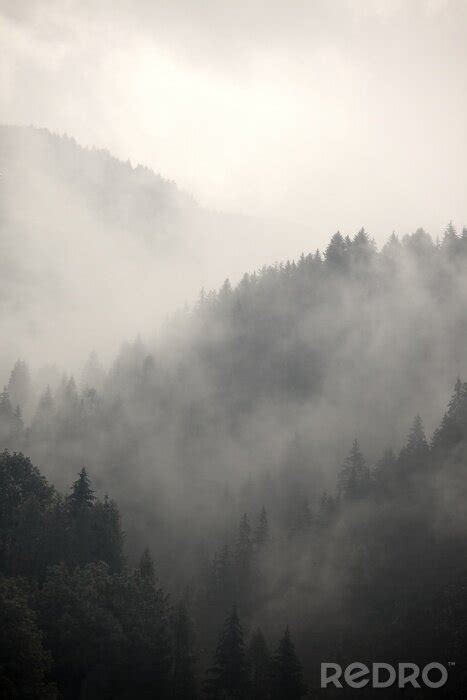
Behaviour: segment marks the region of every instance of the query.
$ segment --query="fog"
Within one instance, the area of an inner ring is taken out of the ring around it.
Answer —
[[[228,275],[235,283],[251,264],[270,263],[279,258],[287,238],[287,227],[277,222],[239,215],[218,213],[201,208],[190,195],[142,166],[116,160],[109,153],[80,147],[72,138],[55,136],[44,129],[0,127],[1,212],[3,267],[2,321],[7,331],[0,365],[5,373],[16,357],[29,357],[36,369],[43,363],[56,363],[63,370],[77,372],[92,349],[108,362],[114,357],[116,348],[123,342],[140,334],[150,338],[160,333],[164,321],[187,304],[192,305],[203,287],[209,289],[219,286]]]
[[[464,2],[436,1],[405,3],[395,1],[287,3],[232,3],[148,2],[126,3],[40,2],[10,3],[4,0],[0,8],[1,65],[0,70],[0,119],[3,124],[42,126],[60,135],[66,133],[84,147],[106,149],[122,161],[147,166],[185,191],[197,204],[164,219],[147,210],[145,224],[114,214],[111,228],[99,215],[100,202],[79,190],[70,176],[65,184],[50,172],[48,149],[30,151],[20,162],[35,173],[35,180],[18,170],[15,197],[2,200],[6,219],[22,217],[29,241],[22,246],[23,268],[48,278],[50,305],[35,297],[23,319],[7,320],[17,329],[8,361],[36,352],[39,362],[67,360],[76,369],[91,347],[110,361],[114,345],[140,333],[155,332],[163,318],[195,299],[200,289],[218,287],[226,277],[236,283],[244,272],[323,247],[336,229],[352,235],[364,225],[381,246],[392,231],[402,236],[422,226],[436,238],[450,218],[460,230],[464,222],[463,163],[467,155],[464,131],[467,109],[463,79],[466,63]],[[140,225],[159,239],[154,260],[133,234],[132,228]],[[108,182],[110,197],[121,195]],[[57,294],[50,279],[56,279],[60,290]]]
[[[230,2],[0,2],[0,318],[2,323],[0,417],[0,694],[73,700],[141,697],[182,700],[299,700],[307,688],[318,698],[321,661],[458,659],[467,647],[466,565],[467,431],[467,229],[465,225],[466,4],[452,1]],[[445,697],[464,698],[467,676],[459,667]],[[256,652],[248,643],[260,627],[274,652],[256,636]],[[23,667],[2,663],[24,650]]]
[[[321,247],[334,230],[357,231],[364,223],[380,243],[393,230],[403,234],[422,226],[435,233],[451,218],[462,225],[464,194],[462,170],[466,154],[464,131],[467,107],[464,85],[466,54],[464,34],[466,8],[462,0],[370,1],[237,3],[221,2],[99,2],[10,2],[2,0],[0,29],[2,48],[0,107],[3,122],[44,126],[59,133],[67,132],[84,145],[106,148],[121,159],[144,164],[174,181],[208,208],[300,223],[304,228],[290,232],[291,243],[307,249]]]

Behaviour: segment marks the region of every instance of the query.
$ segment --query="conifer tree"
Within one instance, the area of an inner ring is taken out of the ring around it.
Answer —
[[[24,361],[18,360],[15,364],[11,372],[7,388],[11,402],[13,406],[20,406],[22,412],[27,414],[29,410],[30,406],[32,391],[30,374],[28,366]]]
[[[13,414],[13,410],[9,394],[6,387],[4,387],[3,392],[0,393],[0,419],[9,419]]]
[[[408,439],[406,447],[406,453],[410,455],[425,455],[428,451],[428,446],[422,421],[420,415],[417,415],[414,420],[408,436]]]
[[[365,460],[360,450],[359,444],[357,439],[355,439],[349,454],[342,467],[339,477],[339,494],[345,498],[352,499],[358,498],[365,495],[368,491],[370,482],[369,477],[369,470]]]
[[[46,389],[40,397],[32,423],[32,430],[41,437],[50,437],[53,427],[54,407],[54,403],[51,390],[49,385],[47,385]]]
[[[171,660],[168,597],[159,586],[156,578],[154,564],[149,550],[145,549],[138,565],[133,573],[129,608],[125,611],[129,637],[131,641],[128,661],[133,663],[130,672],[133,676],[135,685],[133,697],[164,697],[169,683]]]
[[[96,502],[93,509],[93,526],[94,558],[97,560],[102,560],[106,562],[112,572],[121,570],[124,560],[123,551],[124,535],[122,531],[120,515],[119,511],[115,502],[105,495],[104,500]]]
[[[450,257],[454,256],[458,251],[459,249],[459,238],[451,220],[446,228],[442,242],[442,248],[447,254]]]
[[[258,628],[252,635],[248,649],[248,655],[251,683],[250,694],[251,700],[268,700],[270,696],[271,666],[271,660],[267,644],[262,631]]]
[[[23,424],[21,414],[18,406],[14,411],[8,391],[6,388],[0,394],[0,449],[9,449],[18,450]]]
[[[360,263],[367,264],[376,252],[376,247],[374,242],[367,233],[364,228],[361,228],[352,241],[350,248],[353,261]]]
[[[332,237],[326,249],[325,254],[326,263],[334,269],[337,270],[342,270],[346,269],[348,262],[348,255],[349,243],[345,241],[341,233],[338,230]]]
[[[306,688],[303,679],[302,667],[295,650],[294,644],[291,639],[289,628],[287,626],[272,660],[272,696],[273,700],[298,700],[306,694]]]
[[[407,479],[421,470],[425,470],[429,464],[430,453],[424,430],[422,420],[418,414],[414,420],[408,435],[407,443],[402,449],[399,455],[398,462],[398,471],[400,478],[405,479],[405,485],[407,489],[408,484]],[[409,489],[406,493],[411,493],[413,489]]]
[[[91,483],[85,468],[83,467],[80,472],[77,480],[72,484],[72,491],[68,498],[68,503],[72,512],[79,512],[86,508],[90,508],[93,504],[95,500],[94,492],[91,487]]]
[[[194,700],[197,696],[195,674],[195,668],[194,641],[193,626],[185,606],[181,604],[175,608],[172,620],[172,653],[173,661],[171,687],[171,691],[170,696],[176,700]]]
[[[443,417],[441,424],[434,434],[432,443],[434,448],[447,448],[452,447],[459,443],[465,437],[467,430],[467,389],[465,385],[458,376],[455,385],[453,394],[448,404],[447,410]]]
[[[247,696],[249,684],[249,675],[242,628],[235,607],[226,620],[222,631],[220,635],[214,657],[214,666],[208,670],[208,677],[205,688],[209,697],[217,700],[223,698],[230,700],[242,700]]]

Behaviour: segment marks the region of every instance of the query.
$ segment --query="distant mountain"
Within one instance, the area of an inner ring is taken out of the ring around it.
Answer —
[[[73,138],[30,127],[0,126],[0,318],[7,340],[0,358],[0,372],[18,356],[34,355],[38,363],[59,359],[78,363],[93,345],[103,354],[112,351],[116,343],[139,332],[152,332],[165,316],[197,296],[200,288],[219,286],[225,277],[238,278],[244,270],[279,258],[282,251],[276,245],[289,246],[287,225],[246,217],[209,211],[198,206],[192,197],[145,166],[121,162],[103,150],[81,148]]]
[[[60,188],[72,190],[97,218],[108,225],[124,228],[131,227],[137,235],[142,235],[149,241],[156,239],[169,218],[186,209],[191,209],[196,206],[192,197],[180,191],[174,182],[166,180],[143,165],[132,166],[129,161],[125,163],[115,158],[107,151],[94,148],[82,148],[72,137],[53,134],[46,129],[37,129],[29,127],[0,126],[0,170],[2,181],[3,204],[9,209],[4,197],[13,197],[18,188],[27,188],[30,195],[40,194],[45,183],[60,183]]]

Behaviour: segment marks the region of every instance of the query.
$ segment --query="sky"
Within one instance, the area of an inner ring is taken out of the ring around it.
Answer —
[[[462,0],[253,0],[236,2],[225,0],[101,0],[97,3],[86,0],[0,0],[0,123],[31,124],[74,136],[80,144],[107,148],[120,159],[144,163],[193,194],[202,207],[298,223],[307,238],[307,250],[322,245],[336,229],[352,235],[364,224],[380,244],[394,230],[401,235],[423,225],[435,238],[451,218],[459,228],[467,222],[465,200],[467,97],[467,4]]]

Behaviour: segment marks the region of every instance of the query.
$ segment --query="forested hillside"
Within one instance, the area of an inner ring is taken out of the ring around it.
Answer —
[[[125,558],[119,510],[110,498],[97,499],[86,471],[83,467],[65,498],[59,495],[24,455],[4,452],[0,459],[0,654],[0,693],[7,698],[198,698],[299,699],[310,690],[315,698],[335,694],[319,688],[319,663],[331,659],[344,665],[356,658],[369,664],[375,655],[395,665],[402,656],[422,666],[432,659],[455,665],[467,643],[466,566],[462,553],[467,543],[465,514],[467,438],[467,386],[458,379],[446,412],[429,445],[418,416],[399,455],[388,449],[374,468],[368,465],[356,439],[341,467],[333,496],[323,493],[314,512],[305,501],[297,502],[294,522],[286,530],[277,514],[262,507],[253,523],[244,512],[236,532],[227,533],[222,547],[210,557],[198,549],[199,561],[190,569],[184,588],[171,598],[157,584],[155,563],[146,549],[135,566],[129,566]],[[466,672],[459,663],[439,697],[462,698]],[[287,624],[279,634],[283,618],[295,619],[305,674]],[[279,639],[273,653],[263,631]],[[412,697],[425,697],[423,689]]]
[[[466,643],[467,523],[465,518],[467,437],[466,301],[467,231],[458,234],[450,224],[438,243],[422,230],[400,240],[393,234],[380,252],[363,229],[351,239],[335,233],[325,251],[248,274],[234,287],[227,280],[218,292],[202,291],[196,305],[173,316],[156,343],[138,340],[123,347],[107,369],[93,352],[78,377],[62,376],[53,366],[32,374],[24,357],[15,363],[0,399],[1,446],[11,451],[3,457],[2,553],[5,599],[31,609],[32,652],[44,660],[39,681],[71,697],[116,697],[114,665],[131,664],[141,648],[128,688],[138,682],[138,698],[160,683],[160,697],[297,698],[304,696],[304,681],[315,697],[333,697],[333,690],[319,691],[320,661],[455,662],[445,697],[461,697],[465,674],[460,661]],[[40,615],[55,600],[54,585],[70,591],[79,612],[65,602],[66,620],[78,637],[85,628],[91,640],[78,660],[66,654],[60,641],[63,628],[52,629]],[[137,564],[146,546],[151,551],[157,576],[170,599],[166,602],[150,574],[147,596],[134,596],[144,570],[152,568],[147,555]],[[88,588],[104,591],[86,625],[80,620],[80,597]],[[158,632],[127,630],[124,619],[135,604],[133,615]],[[16,450],[28,455],[67,497],[60,497]],[[108,492],[117,499],[125,533],[125,552],[116,505],[104,496]],[[163,630],[166,647],[153,648]],[[18,683],[7,669],[3,683]],[[119,649],[103,644],[109,634]],[[102,588],[88,579],[98,575]],[[95,497],[83,465],[92,477]],[[81,499],[78,518],[73,503]],[[63,679],[74,677],[68,689]]]
[[[4,212],[8,204],[8,198],[13,196],[20,185],[38,198],[31,201],[31,206],[36,206],[49,181],[59,182],[63,192],[69,191],[92,211],[93,215],[118,229],[131,227],[135,235],[144,237],[156,245],[164,232],[164,216],[171,212],[196,206],[193,199],[178,189],[175,183],[164,179],[143,165],[132,166],[129,161],[123,163],[104,150],[82,148],[72,137],[54,135],[47,130],[13,126],[0,126],[0,171],[2,175],[2,203]]]
[[[48,363],[53,355],[76,369],[91,340],[92,345],[108,358],[115,354],[115,344],[145,328],[155,332],[166,317],[194,297],[202,284],[219,285],[225,270],[238,277],[256,259],[272,260],[276,252],[271,242],[282,225],[246,217],[213,212],[198,206],[191,196],[147,167],[120,161],[103,150],[82,147],[72,138],[29,127],[0,126],[0,316],[5,338],[0,360],[0,372],[4,372],[17,355],[34,355],[36,364]],[[264,248],[263,259],[252,249],[252,239]]]

